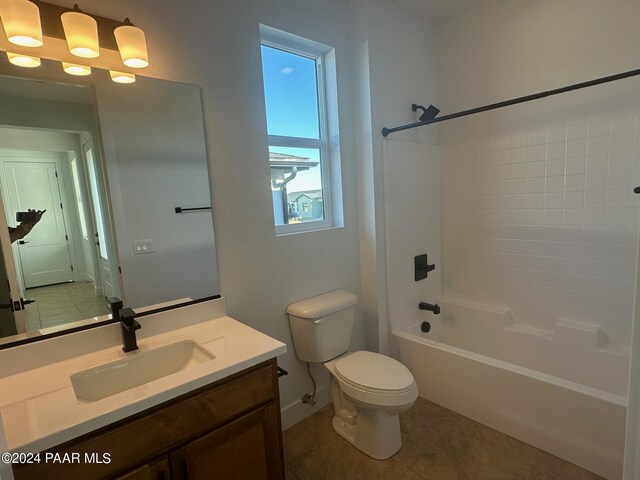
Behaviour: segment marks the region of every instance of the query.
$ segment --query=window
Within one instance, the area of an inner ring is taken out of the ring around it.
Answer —
[[[271,179],[274,218],[277,234],[285,234],[326,228],[336,226],[335,218],[342,215],[335,215],[334,209],[341,202],[332,197],[332,185],[336,184],[336,175],[339,171],[339,148],[329,148],[328,135],[337,129],[337,115],[330,115],[331,110],[337,111],[337,92],[329,85],[335,85],[335,75],[332,82],[328,82],[328,70],[334,74],[335,68],[326,68],[335,58],[333,49],[268,27],[261,26],[261,48]],[[336,119],[330,126],[329,116]]]

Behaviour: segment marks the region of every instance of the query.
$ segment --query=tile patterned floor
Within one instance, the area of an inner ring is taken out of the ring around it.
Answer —
[[[30,289],[25,291],[26,298],[36,299],[35,303],[28,305],[26,311],[27,330],[30,331],[59,325],[109,313],[104,297],[95,295],[94,287],[92,282],[74,282]]]
[[[401,450],[387,461],[378,461],[367,456],[337,435],[332,429],[331,423],[333,408],[329,406],[292,427],[284,433],[286,480],[496,480],[604,480],[596,475],[540,450],[455,413],[426,400],[419,398],[414,406],[401,416],[403,443]]]

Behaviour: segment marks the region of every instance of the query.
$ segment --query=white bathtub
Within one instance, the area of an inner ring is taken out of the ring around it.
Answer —
[[[441,301],[442,315],[426,317],[432,327],[429,333],[421,333],[420,324],[392,331],[400,359],[414,373],[421,396],[612,480],[621,479],[625,428],[629,356],[622,352],[609,351],[602,347],[603,337],[598,327],[559,319],[554,332],[541,332],[513,325],[509,309],[450,299]]]

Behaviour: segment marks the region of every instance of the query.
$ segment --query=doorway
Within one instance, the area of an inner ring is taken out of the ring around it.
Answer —
[[[49,140],[51,150],[28,150],[0,149],[0,190],[4,205],[5,227],[17,225],[16,212],[31,209],[46,210],[39,223],[23,238],[16,241],[6,250],[5,260],[14,264],[20,295],[13,296],[33,302],[24,307],[26,331],[41,330],[90,318],[109,314],[105,299],[106,295],[117,296],[111,277],[112,272],[110,242],[113,237],[103,234],[110,229],[108,212],[101,213],[107,202],[101,189],[103,178],[99,158],[95,154],[89,134],[82,132],[77,133],[24,130],[29,136],[31,145],[41,144],[46,149],[45,140]]]
[[[63,213],[63,206],[58,179],[58,170],[55,160],[44,161],[26,158],[18,162],[9,160],[6,157],[2,159],[4,174],[7,187],[5,201],[8,207],[11,218],[15,219],[15,214],[30,209],[47,211],[37,227],[28,237],[17,242],[17,249],[24,287],[27,289],[74,281],[73,268],[69,246],[69,237]]]

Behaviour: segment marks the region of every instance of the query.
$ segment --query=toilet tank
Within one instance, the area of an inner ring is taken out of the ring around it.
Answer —
[[[313,363],[322,363],[334,358],[348,351],[350,345],[355,309],[358,300],[354,294],[348,291],[340,289],[291,304],[287,308],[293,340],[297,357],[303,361]]]

